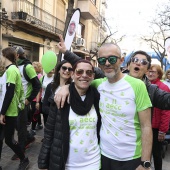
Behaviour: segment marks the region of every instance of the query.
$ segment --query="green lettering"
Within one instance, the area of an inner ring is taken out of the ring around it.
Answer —
[[[84,118],[84,122],[88,122],[88,118]]]
[[[83,118],[80,118],[80,123],[83,123]]]

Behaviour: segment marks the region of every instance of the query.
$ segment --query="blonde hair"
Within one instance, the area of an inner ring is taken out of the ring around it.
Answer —
[[[167,75],[168,75],[169,72],[170,74],[170,69],[166,71],[164,75],[163,79],[168,79]]]
[[[36,72],[37,73],[41,73],[42,71],[42,66],[40,62],[34,61],[32,64]]]

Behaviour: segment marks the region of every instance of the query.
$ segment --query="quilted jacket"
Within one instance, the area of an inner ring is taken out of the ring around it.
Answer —
[[[54,97],[55,96],[50,96],[49,100],[51,104],[50,106],[50,110],[44,133],[44,139],[40,152],[38,159],[38,165],[39,169],[58,170],[65,170],[65,164],[67,160],[69,149],[69,142],[70,134],[69,123],[68,119],[70,106],[66,101],[64,108],[59,110],[57,108],[55,103],[53,99]],[[99,134],[101,123],[101,117],[99,113],[99,98],[97,104],[97,106],[94,105],[97,113],[98,119],[97,128],[98,142],[99,140]]]

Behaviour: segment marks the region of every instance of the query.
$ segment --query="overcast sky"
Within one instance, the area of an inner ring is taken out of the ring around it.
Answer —
[[[108,7],[107,9],[106,16],[108,25],[111,26],[111,31],[113,32],[118,31],[117,35],[115,35],[119,37],[122,35],[126,35],[126,39],[130,38],[131,39],[135,37],[137,35],[143,34],[147,34],[148,30],[148,21],[152,18],[154,17],[156,9],[158,9],[158,5],[169,2],[169,0],[107,0]]]

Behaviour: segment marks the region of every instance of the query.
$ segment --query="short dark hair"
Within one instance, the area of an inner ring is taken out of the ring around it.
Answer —
[[[140,50],[138,51],[137,51],[133,53],[132,54],[130,60],[131,63],[131,58],[135,57],[138,53],[139,54],[146,56],[148,63],[149,61],[148,68],[149,69],[151,65],[151,56],[146,53],[145,51]]]
[[[83,59],[78,60],[76,63],[75,63],[73,67],[73,71],[75,71],[76,68],[79,63],[87,63],[91,65],[92,67],[93,72],[94,72],[94,68],[91,62],[87,60]]]

